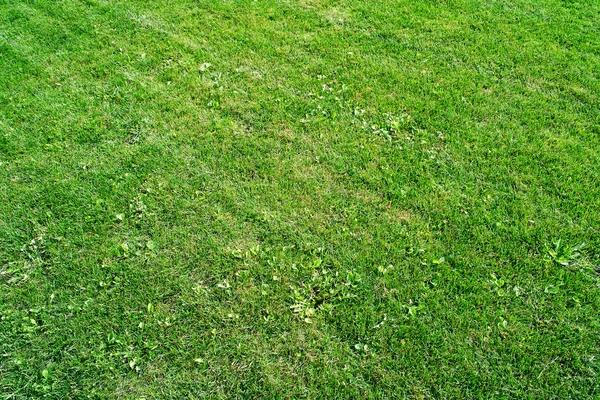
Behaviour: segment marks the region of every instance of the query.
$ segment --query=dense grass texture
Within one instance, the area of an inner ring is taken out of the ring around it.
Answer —
[[[0,0],[0,399],[337,398],[600,398],[600,2],[595,0]]]

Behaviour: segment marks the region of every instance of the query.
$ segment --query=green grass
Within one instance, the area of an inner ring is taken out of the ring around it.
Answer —
[[[600,5],[597,0],[352,0],[171,0],[0,0],[0,399],[65,398],[595,398],[600,396]]]

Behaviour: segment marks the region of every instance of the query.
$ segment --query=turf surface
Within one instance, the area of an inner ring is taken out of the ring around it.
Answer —
[[[0,399],[64,398],[594,398],[600,396],[600,3],[595,0],[293,0],[216,1],[212,0],[0,0]]]

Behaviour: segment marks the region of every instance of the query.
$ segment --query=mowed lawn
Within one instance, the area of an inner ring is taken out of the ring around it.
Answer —
[[[295,399],[600,398],[600,1],[585,0],[0,0],[0,399],[148,399],[245,398]]]

